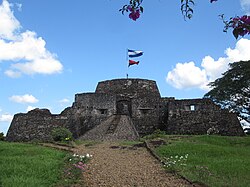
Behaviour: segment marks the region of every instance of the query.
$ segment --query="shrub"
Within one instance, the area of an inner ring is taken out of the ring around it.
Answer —
[[[165,137],[166,133],[166,132],[159,129],[156,129],[152,134],[144,136],[143,139],[152,139]]]
[[[67,129],[63,127],[59,127],[54,129],[53,129],[51,133],[51,135],[54,141],[67,141],[65,142],[72,140],[72,133]]]
[[[5,140],[4,133],[2,131],[0,134],[0,141],[4,141]]]
[[[153,134],[160,135],[166,135],[166,132],[159,129],[156,129],[153,133]]]

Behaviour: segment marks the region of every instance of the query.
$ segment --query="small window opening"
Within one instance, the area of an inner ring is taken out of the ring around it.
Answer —
[[[100,113],[103,114],[107,114],[107,109],[99,109]]]
[[[190,109],[191,111],[195,111],[195,105],[190,105]]]

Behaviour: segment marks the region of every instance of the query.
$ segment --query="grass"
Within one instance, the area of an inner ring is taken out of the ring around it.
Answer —
[[[167,136],[161,137],[166,140],[167,144],[159,147],[154,150],[156,154],[163,159],[178,156],[178,157],[188,155],[188,157],[185,163],[187,165],[178,164],[178,159],[176,159],[176,164],[172,164],[171,168],[183,176],[194,182],[197,182],[205,184],[209,186],[231,186],[238,187],[249,186],[250,176],[250,137],[234,137],[212,136],[208,136]]]
[[[170,158],[171,171],[177,172],[191,181],[205,184],[209,186],[227,186],[240,187],[249,186],[250,176],[250,136],[244,137],[209,136],[172,136],[161,134],[158,137],[155,133],[153,136],[147,136],[146,141],[156,138],[162,138],[168,143],[155,148],[154,152],[164,160],[164,158]],[[29,144],[0,142],[0,187],[11,187],[16,186],[20,187],[33,186],[65,186],[69,186],[78,179],[73,178],[73,181],[63,177],[63,170],[71,165],[66,164],[68,153],[40,146]],[[79,144],[84,144],[89,146],[94,145],[99,142],[89,141],[79,142]],[[140,142],[124,141],[120,145],[133,145]],[[180,160],[180,156],[184,157],[188,154],[187,159]],[[170,168],[164,167],[168,170]]]
[[[62,171],[64,167],[64,157],[68,153],[36,145],[28,144],[16,143],[12,143],[4,142],[0,141],[0,186],[7,187],[12,187],[16,186],[20,187],[35,186],[40,186],[44,187],[49,186],[54,186],[60,180],[62,175]]]
[[[93,146],[98,144],[102,142],[101,141],[87,140],[76,140],[73,142],[77,145],[78,145]]]

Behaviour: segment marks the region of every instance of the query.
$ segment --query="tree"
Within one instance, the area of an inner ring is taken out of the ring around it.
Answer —
[[[233,30],[233,34],[236,39],[240,36],[244,36],[248,34],[250,34],[250,16],[245,15],[241,16],[232,17],[228,20],[229,21],[225,20],[224,15],[221,15],[222,20],[225,25],[223,31],[227,33],[228,29],[232,29]],[[129,13],[129,18],[135,21],[139,18],[144,9],[143,8],[142,4],[143,0],[129,0],[129,4],[124,5],[119,11],[121,11],[123,15],[124,13],[125,12]],[[191,19],[193,14],[193,10],[192,6],[194,6],[195,2],[195,0],[180,0],[181,2],[181,10],[182,14],[184,17],[184,19],[189,18],[187,19]],[[219,0],[209,0],[211,4],[212,3],[217,1]]]
[[[0,134],[0,141],[4,141],[5,139],[4,133],[2,131]]]
[[[234,112],[240,117],[244,119],[249,122],[250,122],[250,61],[239,61],[241,62],[236,62],[229,64],[229,70],[222,74],[222,77],[217,79],[213,82],[212,82],[208,85],[214,88],[207,93],[206,93],[204,97],[209,98],[210,98],[216,103],[220,105],[224,108],[226,108]]]

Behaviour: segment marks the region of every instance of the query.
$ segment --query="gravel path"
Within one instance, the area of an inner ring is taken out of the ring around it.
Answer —
[[[130,147],[120,146],[118,143],[104,142],[90,146],[80,146],[78,150],[83,154],[90,153],[93,157],[89,164],[89,171],[84,173],[85,182],[87,187],[169,187],[192,186],[191,184],[183,179],[180,179],[173,175],[165,172],[162,168],[160,163],[154,158],[150,154],[144,147],[136,147],[136,148],[129,146]]]

